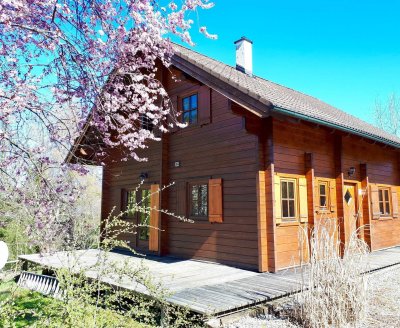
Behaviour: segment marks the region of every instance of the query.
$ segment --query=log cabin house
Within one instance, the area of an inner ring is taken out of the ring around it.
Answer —
[[[236,42],[236,67],[232,67],[184,47],[176,45],[171,68],[159,69],[159,77],[176,107],[182,112],[183,121],[188,123],[188,127],[163,134],[161,142],[151,142],[144,153],[149,162],[118,161],[118,151],[114,150],[103,168],[102,219],[106,218],[113,207],[123,210],[135,199],[145,198],[160,187],[174,181],[175,185],[148,198],[148,204],[193,219],[195,223],[186,223],[157,211],[151,211],[150,224],[161,229],[140,228],[136,236],[128,237],[132,246],[142,251],[161,256],[167,255],[179,258],[196,258],[254,270],[274,272],[298,264],[298,227],[309,227],[323,218],[337,218],[342,243],[346,243],[351,233],[358,227],[369,225],[359,233],[373,251],[400,244],[399,192],[400,184],[400,167],[399,157],[400,139],[312,97],[256,76],[252,72],[252,42],[244,37]],[[68,161],[84,157],[77,142]],[[146,219],[141,215],[134,215],[126,219],[139,223]],[[132,191],[144,177],[144,184],[137,194],[133,195]],[[179,81],[172,78],[173,73]]]

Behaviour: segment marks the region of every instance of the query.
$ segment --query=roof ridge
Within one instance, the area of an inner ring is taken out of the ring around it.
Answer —
[[[327,103],[316,97],[272,81],[257,75],[250,76],[238,70],[234,67],[190,48],[171,41],[172,44],[178,56],[213,75],[219,79],[228,83],[239,90],[243,90],[258,101],[262,102],[265,101],[271,103],[276,110],[282,109],[286,111],[288,115],[300,115],[311,120],[318,120],[323,124],[332,125],[336,127],[353,131],[353,133],[360,133],[365,136],[372,139],[393,145],[400,148],[400,137],[390,133],[375,125],[365,121],[360,118],[341,109]],[[209,65],[211,61],[214,65]]]
[[[193,52],[203,57],[205,57],[212,60],[222,64],[236,71],[240,74],[249,78],[259,79],[267,82],[272,83],[283,88],[285,88],[291,90],[295,92],[314,99],[318,101],[322,102],[332,107],[333,108],[343,111],[341,109],[331,105],[320,99],[316,97],[295,89],[273,81],[261,76],[253,74],[253,76],[249,76],[249,75],[243,72],[238,70],[233,66],[216,59],[209,56],[200,52],[185,46],[179,44],[175,42],[171,41],[172,44]]]

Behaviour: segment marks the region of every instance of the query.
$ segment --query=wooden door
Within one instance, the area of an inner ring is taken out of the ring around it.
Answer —
[[[150,207],[150,189],[146,188],[138,190],[137,201],[138,206],[140,209],[136,214],[137,233],[136,238],[136,244],[138,250],[147,251],[149,250],[149,235],[150,213],[149,209]]]
[[[344,199],[344,218],[345,240],[346,244],[349,240],[351,235],[356,231],[358,223],[357,206],[357,187],[353,184],[345,184],[343,193]]]

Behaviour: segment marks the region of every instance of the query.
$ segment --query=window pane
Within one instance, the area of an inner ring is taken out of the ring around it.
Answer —
[[[294,182],[288,182],[288,195],[290,199],[294,199]]]
[[[208,215],[207,214],[207,203],[208,199],[207,190],[207,185],[202,185],[200,186],[201,190],[200,209],[200,211],[199,215],[204,216]]]
[[[385,201],[389,201],[389,192],[387,189],[385,191],[384,189]]]
[[[326,185],[324,184],[320,184],[319,188],[320,186],[320,195],[326,195]]]
[[[193,184],[191,193],[192,201],[192,205],[191,203],[192,209],[192,215],[197,216],[198,216],[199,212],[198,203],[199,197],[199,193],[198,186]]]
[[[325,207],[327,206],[326,201],[326,196],[320,196],[320,207]]]
[[[390,214],[390,203],[388,202],[385,203],[386,207],[386,213],[384,214]]]
[[[190,112],[187,112],[183,113],[183,122],[186,123],[190,123]]]
[[[196,94],[194,95],[193,95],[189,98],[191,98],[191,109],[197,109],[197,94]]]
[[[290,200],[289,203],[289,216],[291,217],[295,217],[295,202],[294,200]]]
[[[190,110],[190,97],[187,97],[183,99],[183,111],[187,111]]]
[[[153,129],[153,125],[152,121],[147,115],[143,114],[140,116],[141,126],[142,128],[147,130],[152,131]]]
[[[383,202],[379,202],[380,212],[382,214],[384,214],[384,203]]]
[[[288,208],[288,200],[282,200],[282,217],[285,218],[289,217]]]
[[[208,212],[208,189],[207,185],[193,185],[191,188],[191,215],[194,216],[207,216]]]
[[[129,191],[127,194],[127,210],[128,210],[127,214],[130,216],[131,216],[135,213],[134,208],[135,203],[136,205],[136,193],[133,191]]]
[[[150,214],[149,210],[150,202],[150,190],[145,189],[141,191],[141,200],[140,205],[142,209],[141,210],[139,214],[139,224],[145,226],[139,228],[139,239],[142,240],[147,240],[149,235],[149,229],[148,225],[149,225]]]
[[[379,201],[383,201],[383,195],[382,190],[378,190],[379,197]]]
[[[287,186],[287,182],[283,181],[282,180],[281,185],[282,198],[288,198]]]
[[[190,112],[190,123],[197,123],[197,110],[194,110]]]

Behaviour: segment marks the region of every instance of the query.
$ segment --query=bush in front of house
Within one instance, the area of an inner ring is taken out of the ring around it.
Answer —
[[[340,241],[338,237],[340,233],[336,219],[322,219],[309,231],[302,231],[302,249],[308,249],[300,255],[304,260],[302,267],[302,279],[301,292],[295,295],[294,318],[305,327],[354,327],[361,323],[365,318],[367,311],[367,279],[368,263],[367,258],[369,251],[368,245],[358,237],[359,230],[353,231],[345,247]]]

